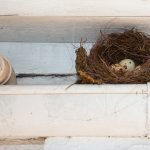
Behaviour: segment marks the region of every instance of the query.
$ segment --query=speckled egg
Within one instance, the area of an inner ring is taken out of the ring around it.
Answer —
[[[135,68],[135,64],[133,60],[129,59],[125,59],[121,61],[120,62],[119,64],[127,71],[133,71]]]

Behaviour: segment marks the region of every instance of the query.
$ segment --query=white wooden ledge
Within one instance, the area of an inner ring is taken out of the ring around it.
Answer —
[[[53,138],[51,137],[47,139],[44,146],[44,150],[75,150],[73,149],[78,150],[149,150],[150,148],[150,142],[148,139],[132,138],[107,138],[91,137],[82,137],[58,138]]]
[[[148,107],[149,97],[149,85],[145,84],[141,85],[74,85],[68,89],[68,85],[36,86],[4,86],[0,87],[0,137],[31,137],[64,136],[104,136],[127,137],[136,137],[140,136],[144,137],[149,135],[149,111]]]
[[[76,1],[64,0],[59,1],[53,0],[5,0],[1,0],[0,3],[0,15],[10,15],[37,16],[149,16],[150,10],[150,2],[147,0],[131,0],[133,1],[127,0],[98,0],[74,0]]]

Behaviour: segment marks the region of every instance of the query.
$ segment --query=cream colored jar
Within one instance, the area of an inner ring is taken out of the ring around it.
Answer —
[[[5,58],[0,55],[0,85],[13,85],[17,84],[16,80],[16,76],[11,65],[6,58]]]

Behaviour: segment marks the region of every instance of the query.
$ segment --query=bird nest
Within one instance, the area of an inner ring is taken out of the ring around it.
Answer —
[[[124,32],[120,33],[113,33],[105,35],[101,33],[100,37],[98,38],[96,42],[91,49],[89,54],[88,56],[86,49],[82,46],[82,42],[76,52],[76,70],[79,77],[79,82],[77,83],[90,84],[97,84],[110,83],[114,84],[121,83],[145,83],[150,81],[150,37],[142,32],[140,32],[136,29],[131,29],[129,30],[125,30]],[[125,64],[127,63],[125,63],[123,67],[120,62],[122,62],[123,61],[127,62],[128,63],[134,63],[134,66],[129,66]]]

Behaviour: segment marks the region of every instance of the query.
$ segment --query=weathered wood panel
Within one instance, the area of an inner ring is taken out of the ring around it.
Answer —
[[[118,150],[149,150],[150,148],[150,143],[148,139],[142,138],[109,138],[91,137],[69,137],[71,138],[64,137],[60,137],[52,138],[54,137],[49,137],[46,141],[44,146],[44,150],[65,150],[75,150],[73,149],[80,150]]]
[[[117,86],[113,85],[91,86],[79,85],[73,86],[67,89],[67,85],[63,86],[4,86],[0,87],[0,137],[35,137],[58,136],[107,136],[126,137],[147,136],[147,114],[146,110],[147,102],[147,85],[119,85]]]
[[[62,43],[67,42],[72,43],[76,42],[79,43],[82,37],[84,40],[87,39],[87,42],[95,42],[95,40],[99,34],[101,30],[105,32],[109,32],[122,31],[126,28],[136,27],[141,30],[145,32],[150,33],[150,17],[19,17],[1,16],[0,19],[0,41],[3,42],[39,42]]]
[[[150,1],[146,0],[131,0],[104,0],[75,0],[77,1],[63,0],[60,1],[52,0],[6,0],[1,0],[0,3],[0,15],[12,15],[37,16],[149,16],[150,12]]]
[[[148,94],[147,87],[147,85],[145,84],[110,84],[96,85],[92,85],[76,84],[68,88],[69,84],[67,85],[68,84],[62,85],[63,84],[59,85],[31,85],[23,85],[25,86],[19,85],[15,86],[17,85],[8,86],[10,85],[0,86],[0,94],[3,95],[24,95],[31,95],[33,94],[38,95],[42,95],[47,94],[45,95],[58,94],[97,94]]]
[[[73,45],[79,46],[79,44],[65,43],[0,43],[0,54],[6,57],[11,62],[14,69],[17,74],[23,73],[27,74],[31,73],[32,74],[71,74],[76,72],[75,69],[75,52],[76,48]],[[85,47],[89,49],[92,44],[86,44]]]
[[[35,145],[37,144],[31,145],[33,144],[25,145],[19,145],[19,143],[15,144],[17,145],[0,145],[0,150],[43,150],[44,148],[43,147],[45,146],[41,145]]]

